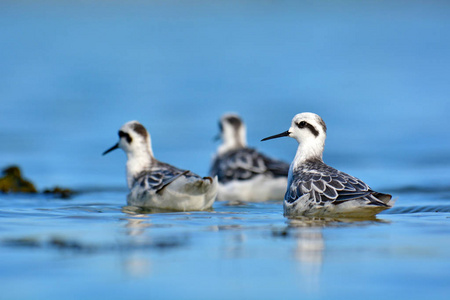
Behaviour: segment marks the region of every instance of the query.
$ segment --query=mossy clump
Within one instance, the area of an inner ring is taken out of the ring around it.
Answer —
[[[0,178],[0,192],[7,193],[31,193],[36,194],[38,192],[33,183],[27,180],[22,177],[20,167],[13,165],[1,170],[4,176]],[[56,186],[56,187],[43,190],[43,194],[52,195],[56,198],[67,199],[71,197],[75,192],[67,188],[63,188]]]
[[[75,192],[67,188],[54,187],[53,189],[45,189],[43,193],[46,194],[50,194],[57,198],[67,199],[71,197],[74,193]]]
[[[27,180],[22,177],[20,168],[17,166],[10,166],[2,170],[3,176],[0,180],[0,191],[4,193],[37,193],[37,189],[35,187],[31,182]]]

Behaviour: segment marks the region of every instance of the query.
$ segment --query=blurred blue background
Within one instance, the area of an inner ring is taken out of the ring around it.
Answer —
[[[447,185],[449,180],[450,152],[449,114],[450,110],[450,4],[446,1],[348,1],[81,1],[2,1],[0,5],[0,165],[19,164],[40,189],[57,184],[72,187],[125,186],[125,157],[120,152],[101,158],[101,153],[117,141],[117,130],[126,121],[137,119],[146,126],[152,137],[155,155],[159,159],[201,174],[208,173],[210,160],[217,146],[212,140],[218,131],[217,121],[224,112],[238,112],[247,123],[249,144],[270,155],[289,161],[294,157],[296,142],[289,139],[260,143],[261,138],[287,129],[293,116],[298,112],[311,111],[322,116],[328,126],[328,136],[324,158],[326,162],[384,188],[401,185]]]
[[[68,200],[44,195],[0,194],[0,298],[11,299],[187,299],[299,299],[448,299],[450,260],[450,184],[450,2],[446,1],[141,1],[18,1],[0,1],[0,168],[17,163],[26,177],[35,182],[39,190],[57,185],[83,191]],[[321,221],[289,222],[283,216],[280,201],[236,206],[217,201],[210,212],[143,214],[126,208],[125,154],[116,151],[103,158],[100,154],[118,141],[117,131],[123,123],[136,118],[150,131],[156,158],[203,175],[208,172],[210,161],[218,145],[212,141],[218,132],[217,121],[224,112],[238,112],[247,123],[249,144],[272,156],[288,161],[292,160],[298,144],[289,138],[260,143],[261,138],[287,130],[294,114],[309,111],[322,115],[328,127],[324,161],[367,182],[375,190],[392,194],[398,199],[395,207],[379,215],[377,220],[350,223]]]

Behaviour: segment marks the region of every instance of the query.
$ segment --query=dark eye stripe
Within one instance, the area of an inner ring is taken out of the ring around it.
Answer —
[[[300,129],[305,128],[305,127],[309,129],[314,136],[317,137],[319,134],[318,130],[312,125],[304,121],[301,121],[301,122],[296,125],[300,128]]]
[[[132,141],[132,139],[130,135],[129,134],[122,131],[119,131],[118,136],[119,134],[119,138],[125,138],[128,143],[131,143]]]

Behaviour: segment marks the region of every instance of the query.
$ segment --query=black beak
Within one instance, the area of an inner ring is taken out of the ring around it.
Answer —
[[[220,131],[214,138],[214,142],[218,142],[217,141],[221,140],[221,138],[223,131],[223,126],[221,121],[219,121],[218,124]]]
[[[290,132],[288,131],[284,131],[286,132],[282,132],[282,133],[267,137],[262,139],[261,141],[265,141],[268,140],[282,137],[289,136]]]
[[[105,155],[110,152],[114,150],[119,148],[119,144],[118,143],[116,144],[115,145],[104,152],[103,153],[102,155]]]

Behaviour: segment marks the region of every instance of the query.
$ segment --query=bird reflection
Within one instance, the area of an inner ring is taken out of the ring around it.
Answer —
[[[135,278],[143,278],[151,275],[152,266],[150,260],[145,256],[137,252],[135,252],[125,257],[122,263],[124,271],[128,275]]]
[[[300,217],[293,219],[288,220],[288,228],[313,227],[319,228],[330,227],[341,227],[358,226],[358,227],[375,223],[387,223],[390,221],[383,220],[373,216],[366,218],[337,218],[315,217]]]
[[[121,219],[127,221],[124,225],[125,238],[119,241],[123,255],[122,263],[124,272],[131,277],[145,277],[152,274],[154,266],[152,263],[152,253],[164,253],[176,249],[182,248],[189,244],[189,236],[186,232],[180,233],[168,233],[156,230],[150,230],[153,228],[162,228],[171,227],[171,225],[165,224],[155,224],[152,220],[152,214],[143,213],[141,210],[124,207],[122,211],[127,214],[127,218]]]
[[[320,289],[320,283],[322,268],[324,261],[324,255],[326,248],[326,244],[324,239],[322,230],[329,227],[366,226],[375,223],[386,223],[387,221],[372,217],[368,219],[346,219],[324,218],[309,218],[306,217],[302,218],[292,219],[288,221],[288,226],[283,232],[284,236],[290,235],[296,240],[293,254],[294,258],[298,263],[299,272],[301,277],[301,283],[307,293],[317,293]]]
[[[224,258],[241,258],[245,256],[246,251],[246,247],[247,238],[246,234],[245,234],[241,232],[236,232],[238,233],[228,236],[225,240],[225,242],[222,249]]]
[[[125,220],[128,222],[125,225],[126,230],[125,232],[127,236],[131,238],[130,244],[137,245],[136,249],[132,250],[123,257],[122,265],[125,273],[130,276],[136,278],[142,278],[147,276],[151,274],[151,262],[147,255],[141,251],[139,245],[143,246],[151,243],[151,239],[144,234],[147,228],[151,227],[148,215],[142,214],[134,214]]]
[[[148,221],[148,216],[144,215],[136,215],[132,218],[127,218],[127,225],[126,223],[125,227],[127,230],[126,234],[129,236],[138,236],[143,234],[147,228],[151,227],[152,226]]]
[[[300,274],[302,278],[302,283],[306,286],[307,291],[312,292],[318,291],[320,287],[320,277],[322,268],[325,245],[321,228],[313,227],[308,228],[303,228],[295,234],[296,242],[296,246],[294,249],[294,256],[298,263]]]

